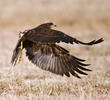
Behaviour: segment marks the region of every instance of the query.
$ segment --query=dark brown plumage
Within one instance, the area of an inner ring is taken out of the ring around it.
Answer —
[[[23,44],[23,48],[27,49],[26,50],[26,55],[30,61],[42,69],[52,72],[56,74],[62,75],[63,76],[64,74],[69,77],[70,77],[70,73],[78,78],[80,78],[80,76],[76,73],[84,74],[82,75],[87,75],[84,71],[90,71],[92,70],[83,67],[83,66],[87,66],[90,64],[85,64],[83,63],[85,60],[77,58],[69,54],[69,51],[66,50],[60,46],[59,46],[55,43],[59,43],[61,41],[66,43],[70,43],[73,44],[74,42],[78,44],[88,45],[92,45],[97,44],[103,41],[103,39],[102,38],[98,40],[94,40],[88,43],[85,43],[78,40],[77,39],[67,35],[64,33],[63,32],[51,29],[51,26],[55,25],[52,23],[44,23],[46,24],[42,24],[39,26],[30,30],[25,31],[23,32],[23,36],[19,39],[15,49],[14,49],[12,58],[11,63],[15,65],[17,61],[20,54],[20,49],[21,41]]]

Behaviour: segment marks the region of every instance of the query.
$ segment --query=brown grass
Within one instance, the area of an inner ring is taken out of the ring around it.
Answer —
[[[110,8],[110,1],[108,0],[78,0],[30,0],[32,1],[24,0],[1,0],[0,3],[0,42],[0,100],[109,100],[110,98],[110,49],[109,51],[110,45],[110,12],[109,14]],[[57,24],[57,29],[61,30],[66,33],[83,41],[89,41],[93,39],[97,39],[103,37],[105,41],[102,43],[91,47],[78,45],[75,44],[73,45],[62,43],[59,44],[69,50],[71,54],[76,56],[88,60],[85,62],[93,64],[89,67],[94,71],[88,72],[89,76],[82,76],[82,79],[80,80],[72,76],[68,79],[66,76],[62,77],[42,70],[30,63],[25,56],[25,50],[24,53],[23,59],[21,63],[14,67],[10,63],[12,52],[17,42],[18,36],[19,31],[24,31],[25,29],[29,29],[47,21],[51,21]]]

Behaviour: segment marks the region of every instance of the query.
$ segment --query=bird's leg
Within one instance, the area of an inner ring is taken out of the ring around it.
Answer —
[[[21,41],[20,47],[20,51],[19,62],[22,60],[22,54],[23,46],[23,42]]]

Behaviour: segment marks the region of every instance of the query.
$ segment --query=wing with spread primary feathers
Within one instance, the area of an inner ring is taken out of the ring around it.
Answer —
[[[78,73],[80,74],[87,75],[84,71],[90,71],[92,70],[83,67],[83,66],[87,66],[90,64],[88,64],[81,63],[85,61],[85,60],[80,59],[73,56],[69,54],[69,52],[63,48],[57,45],[53,44],[46,44],[34,43],[32,47],[28,47],[24,48],[26,49],[26,56],[28,56],[28,59],[33,63],[42,69],[45,70],[49,71],[53,73],[58,74],[63,76],[64,74],[69,77],[70,77],[70,72],[73,76],[77,76],[75,77],[80,78],[80,75],[79,77]]]
[[[35,28],[37,29],[33,29],[27,32],[29,33],[25,35],[27,39],[36,43],[38,42],[45,43],[45,44],[48,43],[53,44],[51,43],[55,44],[53,43],[59,43],[61,41],[66,43],[70,43],[73,44],[74,43],[86,45],[92,45],[97,44],[103,41],[103,38],[97,39],[99,40],[94,40],[90,42],[86,43],[76,39],[77,38],[70,37],[72,36],[67,35],[64,33],[63,32],[51,29]]]

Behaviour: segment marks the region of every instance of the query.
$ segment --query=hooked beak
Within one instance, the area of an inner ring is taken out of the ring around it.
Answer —
[[[56,24],[53,24],[54,27],[56,27]]]

